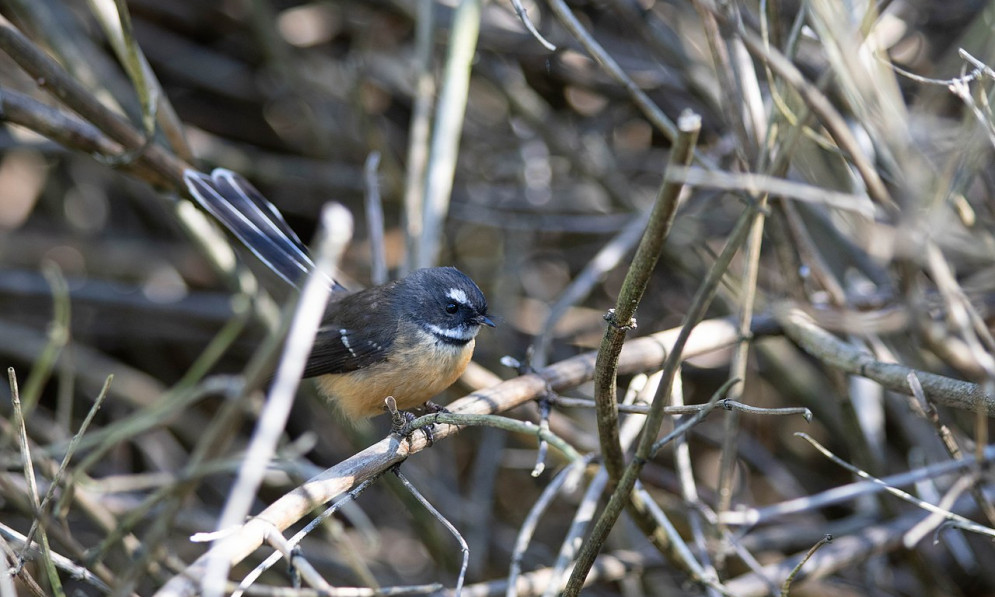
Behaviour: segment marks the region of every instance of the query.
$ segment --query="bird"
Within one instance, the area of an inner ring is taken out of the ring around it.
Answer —
[[[337,406],[348,420],[362,420],[384,412],[384,400],[392,395],[399,410],[408,410],[423,405],[454,383],[465,370],[473,354],[476,337],[482,326],[494,327],[483,292],[471,278],[454,267],[420,268],[393,282],[352,292],[329,276],[331,295],[304,371],[304,377],[315,377],[319,392]],[[297,288],[315,267],[308,251],[276,207],[239,173],[218,167],[209,174],[193,169],[185,170],[183,176],[187,189],[196,202],[288,285]]]

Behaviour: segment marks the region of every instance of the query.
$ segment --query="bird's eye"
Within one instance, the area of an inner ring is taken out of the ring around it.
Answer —
[[[458,309],[458,305],[454,302],[448,302],[445,307],[445,311],[449,314],[453,314],[457,313]]]

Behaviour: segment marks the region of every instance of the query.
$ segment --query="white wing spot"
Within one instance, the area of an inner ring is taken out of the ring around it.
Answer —
[[[338,330],[340,335],[340,339],[342,343],[353,357],[358,357],[351,345],[348,338],[348,329],[342,328]]]
[[[452,299],[458,303],[465,305],[469,305],[469,300],[464,290],[454,287],[449,289],[446,296]]]

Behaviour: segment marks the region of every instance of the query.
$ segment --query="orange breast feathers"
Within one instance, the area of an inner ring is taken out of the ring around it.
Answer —
[[[459,346],[440,342],[429,334],[419,329],[408,329],[399,334],[393,349],[387,359],[358,370],[341,374],[327,374],[316,378],[320,393],[336,404],[349,419],[369,418],[384,412],[384,399],[388,396],[394,396],[399,409],[409,409],[423,404],[453,384],[463,372],[471,359],[475,343],[472,339],[464,345]]]

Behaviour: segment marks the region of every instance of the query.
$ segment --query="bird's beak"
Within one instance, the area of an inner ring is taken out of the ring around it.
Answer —
[[[489,318],[485,315],[479,315],[475,318],[478,324],[486,325],[489,327],[496,327],[496,324]]]

